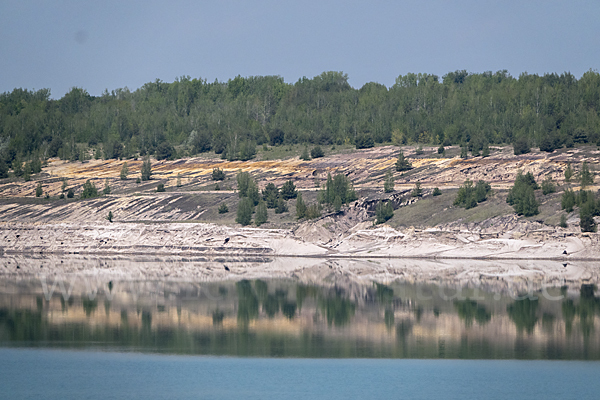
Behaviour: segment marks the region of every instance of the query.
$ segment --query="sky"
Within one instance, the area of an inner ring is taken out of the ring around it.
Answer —
[[[402,0],[392,1],[265,0],[163,1],[104,0],[100,1],[62,0],[0,0],[0,93],[19,88],[35,89],[50,88],[52,98],[60,98],[73,87],[85,88],[91,95],[101,95],[103,91],[127,87],[132,90],[157,79],[170,83],[180,76],[225,81],[236,76],[279,75],[290,84],[305,76],[311,78],[325,71],[342,71],[348,74],[350,84],[357,89],[371,80],[391,87],[399,75],[422,72],[442,76],[448,72],[462,69],[477,73],[507,69],[515,78],[524,72],[537,74],[570,72],[578,78],[587,71],[600,69],[600,0],[541,1]]]

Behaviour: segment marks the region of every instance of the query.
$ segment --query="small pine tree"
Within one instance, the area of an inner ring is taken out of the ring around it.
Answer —
[[[238,194],[240,198],[249,196],[248,195],[248,189],[252,180],[251,175],[247,172],[243,172],[240,170],[237,175],[236,177],[238,189]]]
[[[88,180],[84,183],[83,188],[83,190],[81,194],[81,199],[93,198],[98,196],[98,191],[94,183],[89,180]]]
[[[229,210],[227,204],[223,203],[219,206],[218,211],[219,214],[228,213]]]
[[[389,201],[384,204],[384,203],[380,201],[377,205],[376,210],[376,219],[375,223],[378,224],[384,223],[393,217],[393,206],[391,202]]]
[[[109,180],[107,177],[105,181],[105,186],[103,190],[103,194],[106,195],[110,194],[111,193],[111,189],[109,185]]]
[[[306,218],[309,219],[315,219],[320,217],[321,215],[321,208],[319,204],[315,203],[308,206],[306,212]]]
[[[66,191],[68,185],[68,181],[67,178],[63,178],[62,184],[61,186],[61,190],[62,192]]]
[[[281,198],[279,198],[277,202],[277,204],[275,208],[275,213],[278,214],[284,213],[288,211],[288,209],[287,202]]]
[[[460,156],[463,160],[464,159],[468,158],[468,150],[467,146],[463,144],[462,146],[461,144],[461,151]]]
[[[267,207],[272,209],[277,207],[277,204],[279,196],[279,189],[272,183],[268,183],[262,191],[262,198],[266,203]]]
[[[140,184],[141,182],[141,180],[139,176],[136,180],[136,184]]]
[[[237,211],[236,222],[244,226],[249,225],[251,222],[254,206],[252,201],[248,197],[244,197],[239,200],[238,205]]]
[[[587,162],[584,161],[579,176],[580,183],[582,188],[584,188],[590,185],[594,182],[593,174],[591,173]]]
[[[127,179],[129,170],[128,169],[128,165],[125,161],[120,171],[120,178],[121,180],[125,180]]]
[[[445,148],[443,144],[439,146],[437,152],[440,155],[444,155],[445,153]]]
[[[435,189],[434,187],[432,194],[433,196],[437,196],[442,195],[442,191],[437,187]]]
[[[560,227],[565,228],[569,227],[568,226],[567,222],[567,218],[565,214],[561,214],[560,221]]]
[[[489,144],[486,142],[484,142],[482,153],[482,157],[484,158],[489,156],[490,155],[490,151]]]
[[[67,193],[67,198],[73,198],[74,196],[74,190],[71,188],[70,188]]]
[[[385,177],[384,186],[384,192],[387,193],[393,192],[394,190],[395,183],[392,171],[388,170],[386,173]]]
[[[177,176],[176,185],[177,187],[181,187],[182,186],[181,175],[179,172]]]
[[[36,197],[41,197],[43,193],[42,183],[40,182],[38,182],[35,193]]]
[[[545,196],[546,195],[557,192],[556,191],[556,186],[554,182],[550,176],[547,176],[542,182],[541,189],[542,187],[542,192]]]
[[[415,185],[415,186],[412,191],[411,194],[412,197],[421,197],[422,195],[422,191],[420,182],[416,182]]]
[[[337,195],[334,200],[333,205],[334,210],[336,213],[340,213],[342,205],[342,201],[340,196],[338,195]]]
[[[165,188],[163,183],[159,183],[157,186],[156,192],[165,192]]]
[[[265,202],[261,200],[258,204],[256,211],[255,219],[255,223],[258,227],[259,226],[267,222],[268,216],[267,206]]]
[[[293,198],[296,198],[298,191],[297,193],[296,187],[293,182],[292,180],[287,180],[283,185],[280,191],[280,194],[283,199],[286,200]]]
[[[597,228],[597,225],[593,218],[596,210],[595,202],[593,198],[589,198],[591,199],[585,203],[581,205],[580,210],[580,225],[582,232],[596,232]]]
[[[397,162],[396,163],[396,170],[400,172],[409,170],[413,168],[411,163],[410,162],[404,155],[402,151],[400,151]]]
[[[146,158],[143,162],[142,164],[141,171],[141,180],[143,181],[147,181],[151,179],[152,171],[150,158]]]
[[[217,183],[216,182],[214,189],[216,191],[220,191],[221,189],[219,184]]]
[[[310,154],[313,159],[318,158],[324,157],[324,153],[321,147],[317,145],[312,149]]]
[[[564,172],[565,181],[568,182],[570,182],[570,180],[572,177],[574,173],[570,163],[568,163],[567,167]]]
[[[567,189],[563,192],[561,200],[561,208],[569,213],[572,212],[576,203],[576,196],[573,190],[571,189]]]
[[[311,159],[309,154],[308,147],[305,147],[300,157],[301,160],[308,161]]]
[[[112,211],[109,211],[107,218],[107,219],[111,224],[113,221],[113,215]]]
[[[221,181],[225,180],[226,176],[224,172],[224,171],[219,168],[214,168],[212,174],[212,180],[219,181]]]
[[[307,209],[302,197],[302,193],[299,192],[297,195],[296,206],[296,217],[299,219],[305,218]]]

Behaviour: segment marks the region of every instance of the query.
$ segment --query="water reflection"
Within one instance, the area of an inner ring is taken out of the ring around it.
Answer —
[[[461,287],[398,281],[385,285],[378,283],[361,284],[342,276],[316,285],[292,280],[268,280],[262,279],[204,283],[149,281],[117,281],[73,284],[70,297],[57,290],[52,293],[45,292],[38,278],[0,280],[0,346],[99,347],[138,351],[197,354],[282,357],[493,358],[559,359],[600,359],[600,338],[595,329],[600,313],[600,302],[596,286],[585,284],[577,288],[559,287],[549,290],[554,296],[544,296],[541,291],[515,298],[490,292],[474,286]],[[565,298],[556,300],[561,293]]]

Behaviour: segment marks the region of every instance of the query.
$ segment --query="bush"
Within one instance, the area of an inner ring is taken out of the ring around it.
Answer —
[[[553,139],[547,136],[539,143],[540,151],[551,153],[558,147],[556,147]]]
[[[105,186],[103,190],[103,194],[106,195],[110,194],[111,193],[111,189],[109,185],[109,180],[107,177],[105,181]]]
[[[277,187],[272,183],[268,183],[265,188],[262,192],[262,198],[266,203],[267,208],[271,208],[272,209],[276,207],[277,205],[278,200],[279,196],[279,191]]]
[[[120,179],[122,180],[126,180],[128,175],[128,165],[125,161],[120,171]]]
[[[582,188],[584,188],[589,185],[593,184],[594,180],[593,175],[590,171],[589,168],[588,163],[584,161],[582,165],[582,167],[579,176],[580,183]]]
[[[541,188],[542,188],[542,192],[545,196],[546,195],[557,192],[556,191],[556,186],[550,176],[547,176],[542,183]]]
[[[375,223],[378,224],[384,223],[393,217],[393,206],[391,202],[392,201],[387,201],[384,205],[381,201],[377,204],[376,211],[376,219]]]
[[[249,225],[251,222],[254,206],[253,202],[248,197],[244,197],[239,200],[238,205],[237,211],[236,222],[244,226]]]
[[[240,198],[249,196],[248,195],[248,190],[252,179],[249,173],[245,172],[239,171],[236,177],[237,182],[238,186],[238,194]]]
[[[564,172],[565,181],[568,182],[569,182],[573,175],[573,173],[574,173],[570,163],[568,163],[567,167]]]
[[[59,200],[60,198],[61,200],[65,198],[64,192],[63,194],[62,192],[59,196]]]
[[[141,179],[138,177],[136,180],[136,184],[140,184],[141,183]]]
[[[482,180],[478,181],[474,187],[473,182],[467,179],[461,187],[460,187],[454,202],[454,206],[459,206],[468,209],[475,207],[480,202],[487,200],[487,194],[491,191],[491,186],[486,182]]]
[[[398,159],[396,163],[396,170],[402,172],[400,171],[405,171],[409,170],[413,168],[412,165],[408,159],[406,159],[402,151],[399,154]]]
[[[83,190],[81,194],[81,199],[93,198],[98,196],[98,192],[96,186],[89,180],[88,180],[84,183],[83,188]]]
[[[214,168],[212,174],[212,180],[217,181],[223,181],[226,177],[225,173],[219,168]]]
[[[267,206],[264,201],[260,201],[257,207],[256,211],[255,222],[256,226],[259,226],[267,222],[268,216]]]
[[[518,138],[513,144],[514,155],[518,155],[525,154],[530,152],[530,147],[527,139],[525,138]]]
[[[309,154],[308,149],[309,148],[305,147],[300,157],[301,160],[305,161],[309,161],[311,159]]]
[[[313,159],[315,158],[319,158],[324,157],[324,153],[321,147],[317,145],[312,149],[310,154]]]
[[[482,157],[484,158],[489,156],[490,154],[490,150],[489,145],[486,141],[483,146],[482,153]]]
[[[275,212],[276,214],[280,214],[288,211],[288,209],[286,201],[281,198],[279,198],[277,202],[277,204],[275,208]]]
[[[355,143],[356,145],[356,149],[361,149],[370,148],[374,147],[374,141],[370,133],[369,132],[365,132],[358,135],[357,135]]]
[[[40,182],[38,182],[35,192],[36,197],[41,197],[43,193],[42,183]]]
[[[229,210],[227,205],[224,203],[223,203],[219,206],[218,211],[219,214],[228,213]]]
[[[245,141],[247,142],[243,142],[240,146],[239,159],[242,161],[247,161],[253,158],[256,154],[256,145],[255,143],[250,141]]]
[[[419,145],[415,151],[415,155],[423,155],[423,153],[424,153],[421,145]]]
[[[411,196],[414,197],[421,197],[422,195],[422,191],[420,182],[417,182],[416,181],[415,186],[411,192]]]
[[[561,208],[564,210],[568,212],[572,212],[576,203],[576,196],[572,189],[566,189],[563,193],[561,199]]]
[[[292,180],[289,180],[285,182],[280,190],[280,194],[283,199],[286,200],[293,198],[296,198],[297,194],[296,186],[294,184]]]
[[[151,166],[151,162],[149,158],[147,158],[143,161],[141,169],[141,180],[143,181],[147,181],[151,179],[152,171]]]
[[[582,232],[596,232],[597,228],[597,224],[595,222],[593,217],[596,212],[596,207],[594,199],[590,198],[589,200],[580,206],[580,225]]]
[[[71,187],[67,192],[67,198],[73,198],[74,196],[74,191]]]
[[[432,194],[433,196],[437,196],[442,195],[442,191],[437,187],[435,189],[434,187]]]
[[[565,214],[561,214],[560,221],[560,222],[559,226],[563,228],[567,228],[568,226],[567,222],[567,218]]]
[[[347,204],[358,199],[351,181],[343,174],[339,174],[332,178],[330,174],[328,174],[326,184],[322,191],[319,194],[319,201],[326,204],[333,205],[336,196],[340,196],[342,204]]]
[[[107,218],[108,221],[112,223],[113,221],[113,216],[112,211],[109,211]]]
[[[163,183],[159,183],[157,186],[156,192],[165,192],[165,188]]]
[[[306,212],[306,218],[309,219],[315,219],[320,217],[321,215],[321,209],[319,205],[320,204],[315,203],[308,206]]]
[[[392,171],[388,170],[386,173],[384,183],[384,192],[386,193],[390,193],[394,191],[395,183]]]
[[[507,198],[507,203],[513,206],[514,209],[517,214],[527,217],[539,214],[539,205],[535,197],[534,189],[535,190],[539,188],[532,174],[528,173],[524,175],[519,171],[515,180],[515,183],[509,191]]]
[[[296,217],[299,219],[306,218],[307,208],[303,200],[301,192],[297,194],[296,207]]]
[[[441,155],[445,154],[445,148],[442,143],[438,148],[437,153]]]

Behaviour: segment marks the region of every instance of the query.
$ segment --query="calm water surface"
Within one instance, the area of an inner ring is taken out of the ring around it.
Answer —
[[[0,349],[0,393],[3,398],[39,398],[52,399],[75,398],[98,399],[129,398],[286,399],[366,399],[370,398],[443,399],[532,399],[565,399],[569,398],[596,399],[600,390],[600,362],[551,361],[416,360],[280,359],[147,355],[136,353],[108,353],[89,351],[32,350],[28,349]]]

